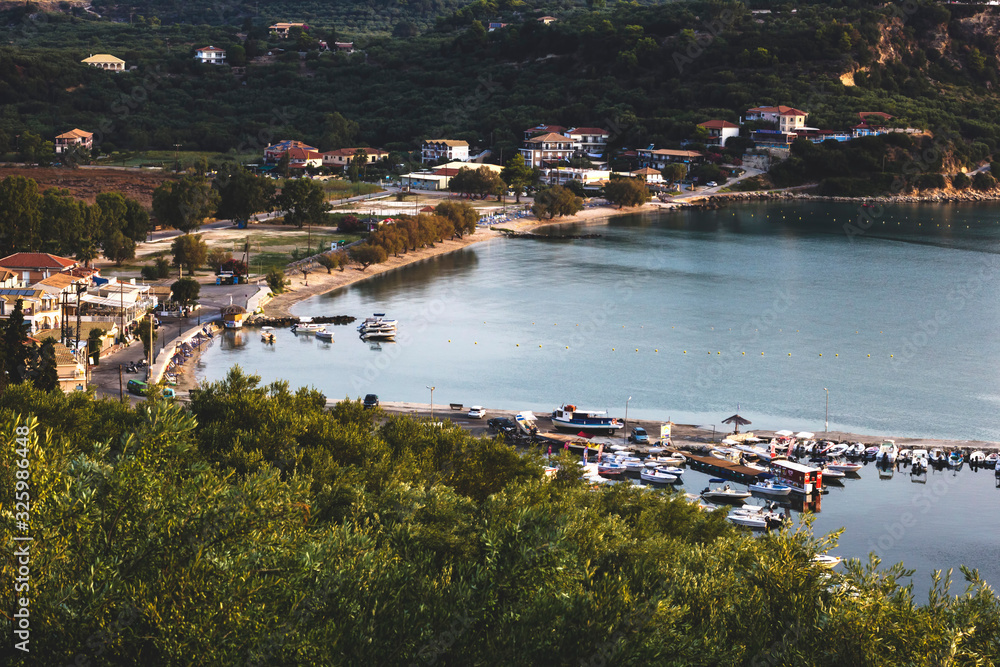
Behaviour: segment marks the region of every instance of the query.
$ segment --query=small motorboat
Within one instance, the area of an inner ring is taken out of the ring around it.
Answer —
[[[731,487],[725,480],[719,479],[710,479],[710,484],[715,483],[721,483],[725,486],[715,488],[707,487],[701,492],[701,497],[708,501],[713,501],[737,503],[741,503],[752,495],[749,491],[740,491]]]
[[[315,335],[317,339],[330,342],[334,342],[334,334],[324,329],[316,331]]]
[[[735,524],[757,530],[762,530],[780,526],[784,520],[784,516],[770,508],[753,506],[733,509],[727,517],[728,520]]]
[[[866,460],[875,460],[876,456],[879,451],[879,446],[870,446],[865,449],[862,457]]]
[[[323,325],[311,321],[311,318],[300,318],[300,321],[292,324],[291,329],[292,333],[301,334],[316,333],[316,332],[324,329]]]
[[[678,467],[660,465],[654,469],[662,473],[675,476],[679,478],[683,476],[684,470]]]
[[[957,468],[961,467],[964,462],[964,454],[960,451],[954,451],[949,454],[947,461],[948,468]]]
[[[919,475],[925,473],[929,467],[928,454],[927,450],[923,449],[918,449],[913,451],[911,459],[911,475]]]
[[[656,457],[655,460],[658,464],[677,466],[684,465],[687,459],[683,454],[677,453],[670,453],[666,455],[661,454]]]
[[[998,459],[1000,456],[997,452],[992,452],[985,456],[984,463],[985,467],[996,468]]]
[[[642,460],[636,457],[624,457],[616,461],[625,467],[626,473],[633,474],[638,474],[645,468]]]
[[[898,457],[899,450],[896,444],[892,440],[888,440],[879,447],[875,457],[876,464],[884,466],[893,465]]]
[[[985,455],[983,451],[978,450],[970,453],[968,460],[971,466],[983,466],[985,463]]]
[[[839,457],[845,455],[849,447],[846,443],[837,443],[827,448],[823,453],[825,455],[832,458]]]
[[[261,338],[262,342],[267,343],[275,343],[275,335],[272,327],[266,326],[261,328]]]
[[[832,568],[839,564],[842,560],[841,558],[824,554],[816,554],[811,560],[811,562],[821,567],[828,568]]]
[[[824,480],[830,479],[837,480],[843,479],[845,477],[845,473],[843,471],[834,469],[829,466],[824,466],[821,468]]]
[[[938,464],[942,465],[947,462],[947,458],[941,449],[934,449],[930,451],[929,460],[931,464]]]
[[[845,456],[852,458],[858,458],[864,455],[865,447],[863,443],[857,442],[847,448],[845,452]]]
[[[829,463],[824,471],[824,476],[828,474],[827,471],[835,471],[847,474],[858,474],[863,467],[860,463],[841,462],[839,463]]]
[[[671,484],[675,483],[680,479],[675,475],[664,473],[657,469],[651,469],[645,468],[640,473],[641,480],[648,483],[661,484]]]
[[[785,485],[770,479],[762,480],[748,486],[752,492],[770,496],[779,497],[788,496],[792,491],[791,487]]]
[[[614,462],[598,463],[598,474],[603,477],[610,477],[614,478],[623,476],[627,470],[626,466]]]

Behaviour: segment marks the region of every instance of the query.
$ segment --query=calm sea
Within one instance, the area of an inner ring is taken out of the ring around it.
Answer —
[[[593,239],[500,239],[427,260],[299,304],[296,314],[367,316],[382,311],[401,322],[398,342],[372,345],[359,340],[352,326],[333,327],[337,342],[330,344],[280,330],[276,346],[263,346],[253,329],[230,337],[206,351],[198,374],[215,381],[235,363],[264,377],[320,388],[330,398],[377,393],[384,400],[425,402],[450,403],[547,412],[566,402],[629,416],[711,425],[739,410],[757,428],[823,431],[829,395],[829,429],[885,435],[1000,441],[1000,289],[1000,206],[913,205],[863,211],[857,204],[770,203],[710,211],[616,217],[602,223],[545,228],[548,234],[601,234]],[[935,485],[914,485],[907,480],[871,484],[872,493],[833,492],[825,498],[816,528],[834,529],[870,511],[870,505],[841,501],[838,496],[880,500],[872,527],[844,538],[851,555],[863,556],[908,506],[921,528],[905,527],[905,540],[894,539],[886,557],[928,570],[964,562],[982,567],[975,555],[984,540],[995,555],[1000,538],[968,537],[968,553],[959,553],[953,532],[966,530],[964,522],[943,518],[941,527],[930,520],[963,506],[967,491],[950,488],[925,511],[911,504]],[[998,500],[991,475],[962,472],[985,489],[983,500]],[[991,582],[1000,583],[1000,565],[992,564]],[[951,559],[936,558],[935,543]],[[942,541],[925,539],[932,530]],[[923,556],[911,554],[918,542]]]

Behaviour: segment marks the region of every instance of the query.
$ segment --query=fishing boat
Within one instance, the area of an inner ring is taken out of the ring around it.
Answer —
[[[316,331],[315,335],[317,339],[329,342],[334,342],[334,334],[323,329]]]
[[[641,480],[645,482],[657,484],[672,484],[677,482],[679,478],[675,475],[669,474],[656,469],[645,468],[640,473]]]
[[[555,429],[598,434],[612,434],[623,427],[623,423],[616,418],[609,417],[606,411],[582,410],[571,404],[565,404],[553,412],[551,418]]]
[[[385,313],[376,313],[371,317],[366,318],[358,328],[360,336],[365,339],[380,340],[391,340],[396,336],[397,332],[398,322],[393,319],[385,319]]]
[[[736,503],[741,503],[752,494],[748,491],[740,491],[731,487],[725,480],[713,478],[709,480],[709,484],[724,484],[724,486],[713,488],[710,486],[705,488],[701,493],[701,497],[708,501],[712,501]]]
[[[793,491],[791,487],[780,483],[772,479],[765,479],[750,485],[749,489],[753,492],[765,495],[779,497],[787,496]]]
[[[899,453],[899,449],[893,440],[888,440],[880,446],[876,455],[875,460],[878,465],[891,465],[895,463]]]
[[[948,457],[947,464],[949,468],[957,468],[961,467],[964,462],[964,454],[960,451],[952,451]]]

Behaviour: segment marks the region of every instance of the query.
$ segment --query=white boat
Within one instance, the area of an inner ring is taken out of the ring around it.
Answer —
[[[893,440],[886,440],[879,448],[875,458],[876,463],[880,465],[891,465],[895,463],[897,456],[898,458],[899,449]]]
[[[835,471],[850,474],[857,474],[863,467],[861,464],[845,462],[840,463],[831,463],[826,466],[823,474],[826,475],[826,470]]]
[[[846,443],[837,443],[827,448],[823,453],[827,456],[833,458],[839,457],[845,454],[849,447]]]
[[[842,471],[834,469],[829,466],[824,466],[820,469],[822,470],[824,479],[842,479],[845,477],[845,473]]]
[[[741,503],[752,494],[748,491],[741,491],[734,489],[722,479],[710,479],[710,484],[715,483],[723,483],[724,486],[715,488],[707,487],[700,493],[702,498],[709,501],[734,502]]]
[[[666,455],[660,455],[655,458],[655,462],[659,464],[677,466],[686,464],[686,457],[678,452]]]
[[[598,462],[598,474],[607,477],[621,477],[626,471],[626,467],[619,463],[611,461],[607,462]]]
[[[908,463],[912,457],[912,450],[906,449],[900,449],[897,458],[898,462]]]
[[[964,456],[962,452],[958,451],[954,451],[949,454],[947,461],[948,468],[957,468],[961,467],[964,462]]]
[[[841,558],[824,554],[818,554],[810,560],[816,565],[827,568],[832,568],[839,564],[842,560]]]
[[[933,464],[942,464],[946,463],[947,459],[945,455],[941,449],[934,449],[930,451],[929,461]]]
[[[641,459],[634,457],[619,458],[617,462],[624,466],[627,473],[638,473],[644,470],[644,465]]]
[[[917,449],[913,451],[911,459],[911,474],[921,474],[927,471],[929,464],[927,449]]]
[[[992,452],[986,456],[984,462],[986,467],[996,467],[998,459],[1000,456],[997,452]]]
[[[655,470],[667,474],[672,475],[679,478],[683,476],[684,470],[680,468],[672,466],[668,466],[661,465],[655,468]]]
[[[393,319],[385,319],[385,313],[376,313],[371,317],[366,318],[358,328],[359,333],[362,338],[368,340],[392,340],[397,334],[398,322]]]
[[[780,526],[784,520],[784,516],[780,513],[765,507],[748,506],[748,507],[733,509],[727,517],[729,521],[735,524],[759,530]]]
[[[292,332],[297,334],[301,333],[305,334],[310,333],[315,333],[318,331],[325,330],[324,326],[320,324],[312,322],[310,318],[300,318],[300,321],[292,324],[291,329]]]
[[[984,452],[978,450],[970,453],[968,460],[970,465],[977,466],[982,466],[985,462],[985,456]]]
[[[272,327],[266,326],[262,327],[261,340],[266,343],[274,343],[276,338]]]
[[[867,460],[874,460],[880,449],[878,446],[871,446],[864,449],[863,457]]]
[[[770,496],[782,497],[790,494],[793,489],[789,486],[782,484],[771,479],[762,480],[750,485],[750,491]]]
[[[848,447],[844,454],[849,457],[861,457],[864,453],[866,448],[863,443],[858,442]]]
[[[316,331],[315,335],[317,339],[327,341],[333,342],[334,338],[334,334],[324,329]]]
[[[678,476],[662,472],[657,469],[644,468],[640,473],[641,480],[649,483],[670,484],[676,483],[678,480]]]
[[[739,514],[732,512],[727,517],[728,520],[736,525],[750,528],[756,530],[765,530],[767,527],[767,520],[763,515],[755,514]]]
[[[616,418],[609,417],[605,411],[582,410],[571,404],[565,404],[553,412],[551,418],[555,428],[568,431],[601,434],[612,434],[623,427],[623,423]]]

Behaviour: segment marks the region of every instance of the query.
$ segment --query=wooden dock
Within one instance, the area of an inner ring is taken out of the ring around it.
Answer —
[[[742,483],[751,484],[756,482],[764,472],[756,469],[747,467],[731,461],[711,456],[701,456],[690,454],[684,454],[687,458],[687,464],[690,468],[722,478],[729,479]]]

